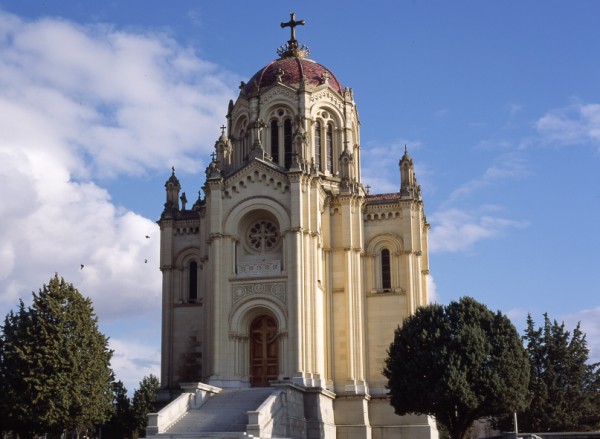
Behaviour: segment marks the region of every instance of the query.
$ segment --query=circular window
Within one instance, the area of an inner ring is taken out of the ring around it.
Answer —
[[[254,223],[248,228],[247,237],[247,241],[252,249],[259,252],[266,252],[272,250],[276,245],[279,238],[279,234],[277,226],[274,222],[267,220],[261,220]]]

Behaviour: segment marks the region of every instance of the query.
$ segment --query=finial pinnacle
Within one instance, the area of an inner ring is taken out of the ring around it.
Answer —
[[[289,41],[288,42],[296,41],[295,34],[295,27],[299,25],[305,25],[305,21],[304,20],[300,20],[296,21],[295,18],[295,12],[291,12],[290,15],[290,21],[285,23],[283,21],[281,24],[281,28],[290,27],[291,31],[291,37]]]
[[[279,55],[283,58],[294,57],[305,58],[310,52],[308,48],[302,44],[301,48],[296,38],[295,27],[301,25],[305,25],[305,20],[295,20],[295,12],[290,12],[290,21],[286,22],[281,22],[281,28],[290,27],[291,31],[291,36],[286,45],[281,46],[277,51],[278,55]]]
[[[172,168],[172,176],[175,176],[175,169],[173,165]]]

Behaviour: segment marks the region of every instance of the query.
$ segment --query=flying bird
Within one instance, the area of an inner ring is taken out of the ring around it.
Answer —
[[[145,235],[145,238],[148,239],[151,237],[149,235]]]
[[[144,262],[147,263],[147,259],[146,258]]]
[[[80,264],[80,270],[82,270],[84,268],[84,264]]]

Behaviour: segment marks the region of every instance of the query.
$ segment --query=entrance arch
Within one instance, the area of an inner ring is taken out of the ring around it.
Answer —
[[[266,315],[261,315],[253,320],[250,326],[250,381],[252,387],[264,387],[269,386],[269,381],[277,379],[279,372],[279,360],[278,329],[277,324],[274,318]]]

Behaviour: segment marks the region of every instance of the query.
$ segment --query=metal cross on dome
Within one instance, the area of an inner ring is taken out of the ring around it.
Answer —
[[[295,12],[290,13],[291,20],[285,23],[283,22],[282,21],[281,26],[282,28],[289,27],[291,28],[291,37],[290,41],[294,41],[296,40],[295,35],[295,27],[299,25],[305,25],[305,21],[304,20],[300,20],[296,21],[295,18]]]

